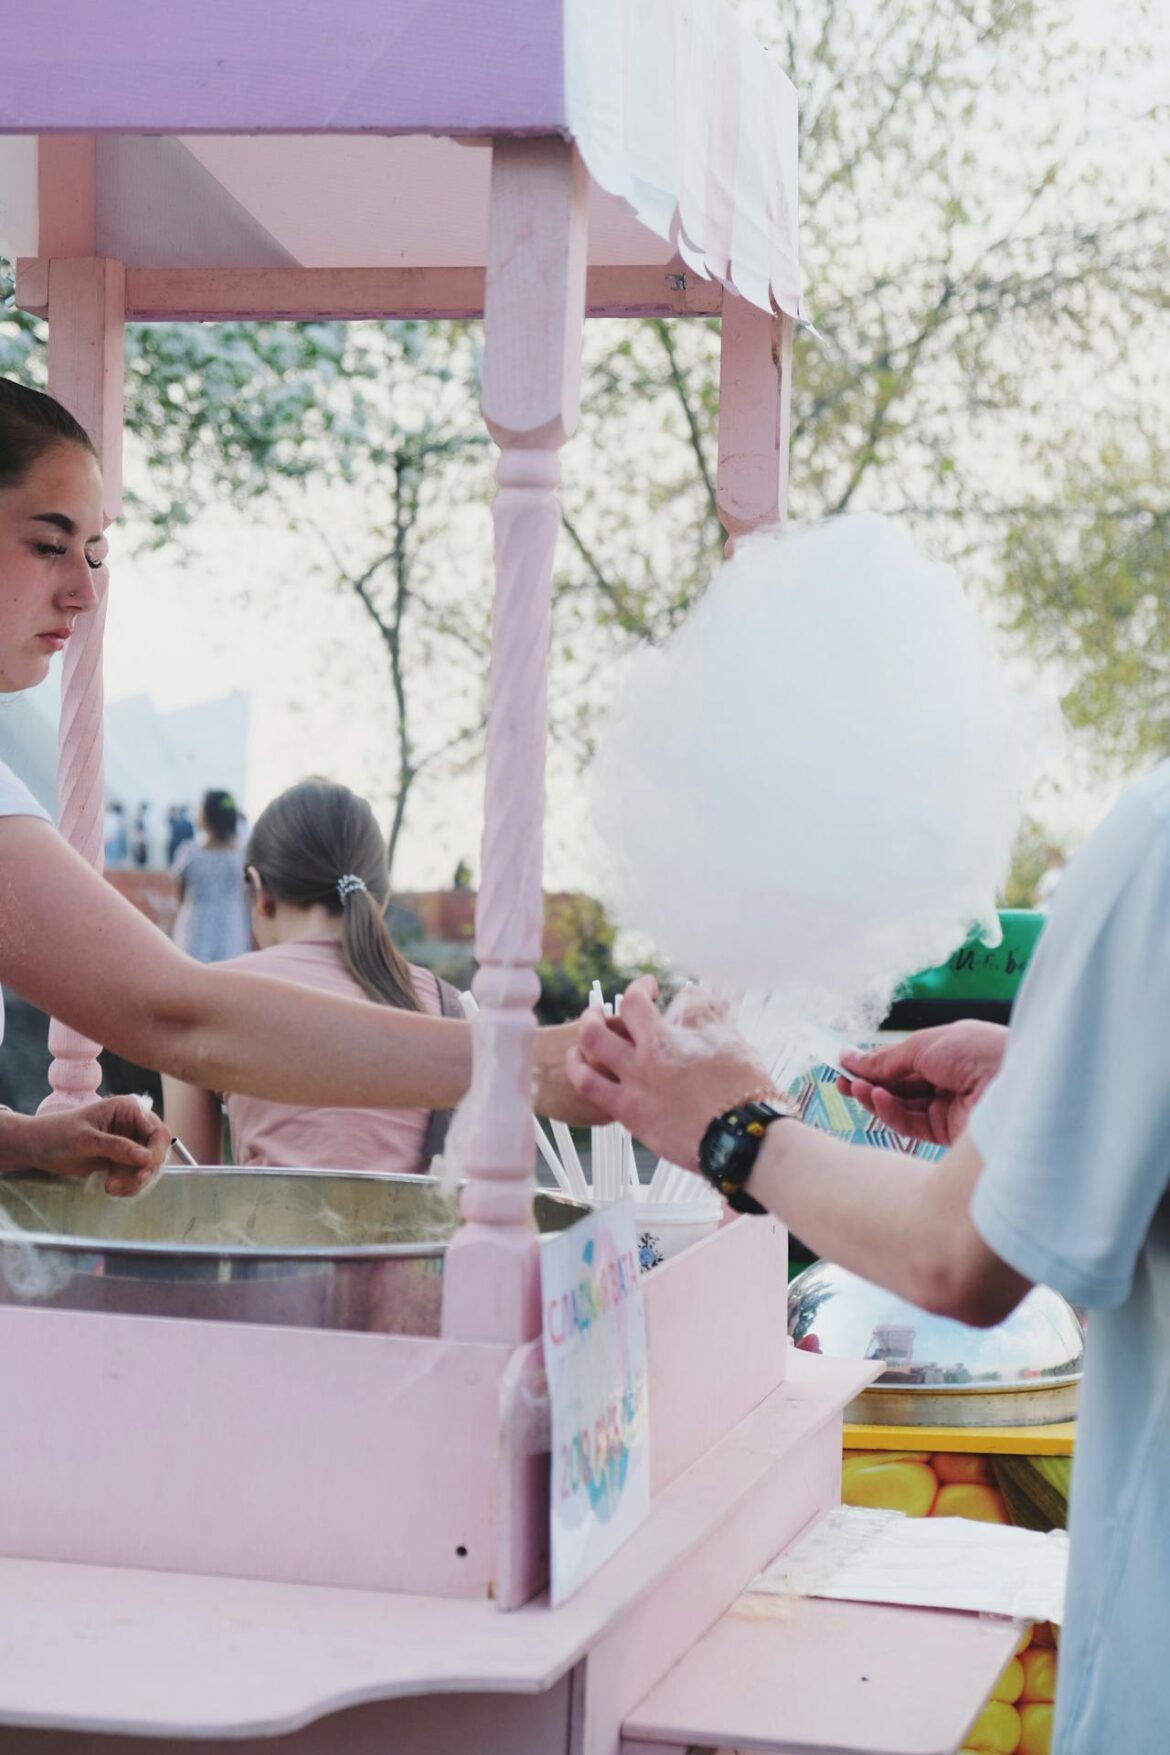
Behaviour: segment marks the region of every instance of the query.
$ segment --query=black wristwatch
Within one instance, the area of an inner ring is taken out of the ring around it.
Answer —
[[[767,1128],[776,1120],[785,1118],[785,1112],[764,1101],[749,1101],[736,1106],[714,1119],[705,1131],[699,1146],[698,1159],[700,1172],[724,1197],[732,1209],[741,1213],[762,1214],[768,1210],[745,1190]]]

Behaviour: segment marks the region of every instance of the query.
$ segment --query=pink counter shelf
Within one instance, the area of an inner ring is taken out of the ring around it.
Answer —
[[[506,1616],[485,1602],[24,1561],[0,1561],[0,1751],[77,1755],[187,1748],[266,1749],[300,1755],[395,1750],[455,1751],[474,1733],[476,1749],[561,1751],[571,1728],[583,1755],[625,1747],[700,1742],[719,1722],[746,1747],[943,1755],[945,1725],[961,1736],[964,1698],[944,1691],[941,1677],[968,1676],[969,1722],[1016,1641],[1013,1625],[960,1616],[801,1601],[744,1612],[740,1584],[837,1498],[828,1458],[839,1437],[840,1409],[873,1376],[874,1366],[801,1358],[792,1378],[655,1498],[650,1519],[598,1576],[555,1613],[541,1598]],[[908,1722],[906,1682],[925,1661],[936,1663],[940,1682],[925,1717]]]
[[[431,1339],[217,1325],[32,1309],[0,1309],[4,1466],[0,1502],[0,1751],[14,1755],[127,1755],[260,1748],[295,1755],[618,1755],[619,1749],[741,1737],[743,1747],[924,1755],[949,1734],[931,1706],[905,1725],[880,1713],[868,1729],[849,1674],[861,1655],[885,1678],[927,1641],[946,1677],[947,1700],[979,1708],[1012,1635],[950,1618],[804,1604],[764,1628],[734,1607],[753,1574],[839,1497],[842,1410],[875,1369],[789,1355],[785,1343],[786,1242],[780,1226],[745,1219],[655,1271],[646,1280],[652,1493],[650,1518],[566,1606],[547,1607],[548,1418],[541,1399],[539,1247],[532,1221],[531,1059],[539,957],[550,589],[559,527],[560,451],[576,427],[585,317],[721,318],[717,501],[729,542],[785,516],[793,332],[799,313],[796,92],[724,0],[263,0],[0,1],[0,251],[18,261],[17,302],[48,320],[50,388],[84,423],[100,450],[110,518],[120,507],[125,322],[484,316],[482,414],[498,451],[492,665],[476,951],[473,1095],[462,1225],[445,1258],[441,1334]],[[60,827],[84,858],[102,861],[102,605],[68,645],[61,684]],[[51,1103],[79,1103],[98,1087],[97,1045],[54,1023]],[[747,1688],[717,1686],[721,1659],[768,1672]]]

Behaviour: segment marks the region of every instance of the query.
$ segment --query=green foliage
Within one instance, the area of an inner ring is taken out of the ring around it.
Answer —
[[[246,507],[278,488],[358,489],[368,496],[373,480],[400,466],[409,473],[413,490],[427,469],[467,449],[485,450],[487,441],[476,413],[479,377],[479,338],[470,325],[329,322],[299,324],[257,323],[134,325],[127,334],[127,424],[146,446],[153,494],[147,503],[155,529],[163,539],[173,536],[212,495]],[[295,519],[307,515],[285,492],[282,508]]]
[[[545,929],[559,953],[543,960],[536,966],[542,989],[536,1012],[542,1023],[556,1023],[576,1018],[587,1007],[593,982],[598,980],[608,1001],[638,974],[655,971],[649,965],[627,966],[616,959],[617,932],[601,904],[587,895],[577,894],[546,898]]]
[[[908,518],[931,549],[955,560],[1030,656],[1060,668],[1071,718],[1109,759],[1130,762],[1168,747],[1170,624],[1166,614],[1166,461],[1141,436],[1161,421],[1170,377],[1170,250],[1162,218],[1170,145],[1167,110],[1139,103],[1143,81],[1157,89],[1153,14],[1133,4],[1105,52],[1084,48],[1064,0],[820,0],[804,8],[742,4],[792,74],[801,102],[802,247],[807,309],[820,334],[798,333],[793,387],[791,512],[802,519],[864,507]],[[717,401],[716,325],[629,325],[595,355],[587,382],[583,447],[566,455],[572,539],[560,593],[608,656],[631,639],[662,639],[703,589],[722,547],[714,501]],[[629,428],[637,409],[641,468],[613,435]]]
[[[1170,755],[1170,450],[1140,438],[1126,449],[1110,443],[1088,458],[1069,445],[1072,460],[1061,473],[1058,506],[1027,503],[1008,526],[1004,550],[1004,589],[1016,606],[1013,626],[1032,648],[1069,678],[1064,707],[1073,725],[1090,732],[1099,751],[1127,763]]]
[[[1026,909],[1036,907],[1041,880],[1049,870],[1064,865],[1066,851],[1055,842],[1041,824],[1032,818],[1027,818],[1021,827],[1013,857],[1011,869],[1001,900],[1001,906],[1011,909]]]
[[[45,374],[44,325],[15,306],[13,277],[9,265],[0,257],[0,375],[11,377],[38,387],[43,387]]]
[[[477,756],[484,722],[489,593],[488,553],[485,542],[488,439],[478,415],[480,348],[477,326],[400,323],[139,325],[128,332],[128,423],[148,459],[147,493],[137,506],[155,543],[192,541],[198,515],[211,499],[226,499],[243,510],[275,516],[305,537],[305,577],[292,588],[302,591],[313,575],[358,598],[376,636],[395,704],[397,770],[388,839],[392,866],[413,790],[421,775]],[[280,581],[280,602],[287,604],[289,582]]]

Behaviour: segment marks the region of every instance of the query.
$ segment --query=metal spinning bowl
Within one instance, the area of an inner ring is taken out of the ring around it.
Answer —
[[[794,1278],[789,1287],[788,1332],[796,1344],[832,1357],[885,1360],[886,1370],[847,1410],[846,1419],[872,1425],[1015,1426],[1050,1423],[1075,1418],[1083,1361],[1084,1331],[1076,1312],[1057,1292],[1037,1286],[1004,1322],[985,1330],[930,1314],[830,1263],[817,1262]]]
[[[169,1170],[138,1200],[111,1199],[98,1187],[28,1174],[0,1180],[0,1303],[33,1303],[66,1309],[426,1335],[438,1334],[445,1249],[459,1223],[452,1194],[436,1180],[427,1177],[301,1170]],[[590,1209],[543,1190],[534,1199],[539,1231],[561,1231]]]

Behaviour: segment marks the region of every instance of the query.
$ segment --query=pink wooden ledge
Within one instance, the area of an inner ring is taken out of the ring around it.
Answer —
[[[817,1600],[744,1595],[636,1707],[624,1725],[623,1755],[679,1755],[692,1746],[771,1752],[775,1755],[954,1755],[1017,1644],[1020,1630],[1015,1622],[954,1613]]]

